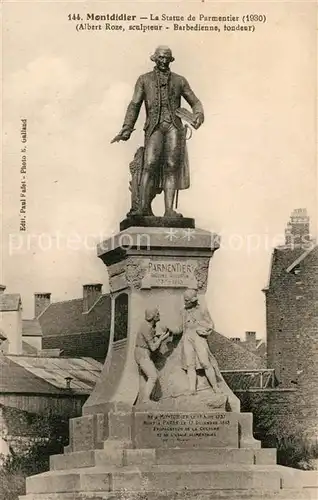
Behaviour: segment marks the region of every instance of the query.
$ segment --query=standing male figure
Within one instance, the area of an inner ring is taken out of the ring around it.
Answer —
[[[171,49],[165,46],[159,46],[151,57],[156,65],[152,71],[140,76],[137,81],[132,99],[127,109],[122,129],[113,141],[129,140],[139,114],[142,103],[145,102],[146,120],[144,127],[145,135],[145,144],[143,170],[140,181],[140,215],[153,215],[151,205],[155,193],[164,189],[165,217],[173,217],[182,216],[173,209],[176,191],[180,189],[185,189],[189,187],[189,174],[186,163],[185,140],[184,129],[181,119],[176,115],[176,111],[180,106],[182,96],[191,107],[194,114],[194,129],[199,128],[204,120],[203,106],[192,90],[184,77],[170,71],[170,63],[174,60]]]
[[[186,370],[188,377],[189,391],[192,395],[196,392],[197,372],[198,369],[203,369],[208,380],[214,392],[221,392],[218,383],[224,380],[218,367],[217,361],[210,350],[207,340],[207,336],[212,332],[214,326],[208,310],[200,305],[198,300],[197,291],[193,289],[187,289],[184,294],[184,308],[182,312],[182,322],[178,329],[174,331],[171,329],[172,334],[178,334],[182,333],[182,360],[181,358],[182,367]]]
[[[147,379],[142,400],[146,402],[149,401],[152,391],[158,378],[158,372],[151,358],[151,353],[156,351],[164,340],[170,336],[169,331],[165,330],[157,336],[156,327],[157,324],[160,320],[160,314],[158,308],[146,309],[145,314],[145,319],[142,324],[141,324],[137,335],[135,347],[135,359],[141,371]]]

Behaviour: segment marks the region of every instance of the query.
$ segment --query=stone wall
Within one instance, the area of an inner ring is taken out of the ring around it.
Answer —
[[[26,393],[22,394],[12,393],[0,394],[0,405],[6,407],[23,411],[28,413],[43,414],[50,412],[56,415],[69,418],[80,416],[82,407],[88,396],[83,394],[73,394],[73,393],[61,395],[47,394],[34,394]]]
[[[269,289],[266,294],[268,368],[274,368],[277,379],[283,387],[289,387],[303,383],[301,379],[305,380],[304,385],[314,376],[316,380],[317,407],[318,405],[318,373],[314,368],[318,362],[318,352],[317,348],[318,338],[318,297],[317,293],[318,285],[318,248],[316,247],[299,265],[295,272],[286,273],[286,264],[291,263],[294,259],[286,259],[287,255],[282,254],[285,250],[275,251],[273,259],[272,275]],[[308,392],[308,398],[314,397],[313,392]]]
[[[293,425],[300,429],[301,433],[311,437],[318,432],[318,292],[318,247],[316,247],[290,272],[285,271],[297,257],[295,251],[281,250],[275,250],[273,258],[271,280],[269,289],[266,293],[267,321],[268,368],[273,368],[281,388],[296,388],[296,397],[290,395],[285,397],[280,390],[276,395],[266,396],[269,403],[279,412],[287,405],[286,417],[287,421],[294,418]]]
[[[236,394],[241,401],[241,411],[245,411],[252,412],[254,416],[254,431],[256,435],[263,435],[265,431],[280,438],[292,435],[300,436],[311,441],[317,441],[318,429],[317,406],[315,400],[305,406],[304,397],[299,389],[272,389],[256,390],[236,391]]]

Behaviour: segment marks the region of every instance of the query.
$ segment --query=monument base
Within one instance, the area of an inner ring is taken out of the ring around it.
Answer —
[[[19,498],[25,500],[189,500],[233,499],[240,500],[281,499],[295,500],[316,498],[317,490],[307,479],[307,473],[276,465],[276,449],[260,449],[260,443],[252,438],[252,414],[214,411],[210,412],[169,412],[153,410],[145,411],[134,410],[130,413],[112,411],[107,415],[95,415],[90,422],[95,436],[99,435],[98,447],[90,449],[91,441],[87,440],[89,424],[87,420],[80,425],[80,418],[71,428],[72,440],[64,455],[53,455],[50,460],[50,471],[27,478],[27,495]]]
[[[43,494],[28,495],[22,498],[25,500],[224,500],[312,500],[317,500],[317,490],[301,489],[294,489],[282,490],[278,493],[274,493],[270,490],[250,490],[247,492],[240,490],[213,490],[205,491],[201,489],[200,490],[182,491],[169,491],[165,490],[149,491],[143,493],[139,492],[128,492],[124,490],[120,492],[105,492],[93,491],[80,493],[77,497],[73,493]]]
[[[199,303],[203,302],[208,280],[209,260],[220,245],[218,235],[199,229],[177,230],[169,218],[169,227],[142,227],[130,227],[99,245],[98,255],[108,267],[111,296],[112,319],[108,354],[99,380],[83,408],[83,416],[70,420],[70,442],[63,455],[51,456],[50,471],[26,479],[27,495],[20,498],[26,500],[207,500],[215,499],[242,500],[276,499],[295,500],[315,498],[317,492],[308,473],[276,465],[276,451],[272,449],[261,449],[261,444],[253,438],[252,413],[240,413],[240,401],[222,379],[218,381],[219,391],[215,392],[209,384],[204,370],[197,370],[197,392],[193,395],[185,394],[189,387],[187,374],[182,365],[182,342],[173,336],[162,344],[155,360],[159,376],[151,401],[146,404],[139,402],[144,377],[138,368],[134,355],[136,336],[147,307],[158,307],[163,325],[180,325],[180,312],[183,308],[183,294],[188,287],[198,290]],[[180,218],[178,224],[184,223],[188,219]]]
[[[184,228],[195,229],[195,221],[193,218],[181,217],[171,217],[149,216],[145,216],[134,215],[130,216],[127,216],[127,218],[120,222],[120,232],[130,227],[153,227],[176,228]]]

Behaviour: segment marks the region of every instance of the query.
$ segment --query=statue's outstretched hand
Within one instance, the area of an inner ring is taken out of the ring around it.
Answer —
[[[116,142],[125,141],[129,140],[129,139],[131,135],[131,131],[129,130],[122,130],[112,139],[111,144]]]

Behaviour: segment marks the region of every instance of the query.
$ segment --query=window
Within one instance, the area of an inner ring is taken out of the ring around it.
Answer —
[[[121,340],[126,339],[128,334],[128,293],[122,293],[116,297],[115,301],[115,305],[114,332],[114,342]]]

